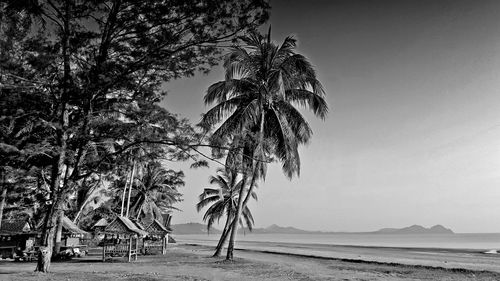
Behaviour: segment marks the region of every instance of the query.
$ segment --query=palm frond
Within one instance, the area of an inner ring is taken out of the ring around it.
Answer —
[[[328,112],[328,106],[326,100],[321,96],[315,93],[308,90],[302,89],[290,89],[285,91],[285,100],[289,102],[294,103],[303,107],[307,107],[307,108],[312,110],[314,114],[324,120]]]

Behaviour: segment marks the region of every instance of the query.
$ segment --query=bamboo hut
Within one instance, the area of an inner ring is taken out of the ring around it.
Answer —
[[[103,248],[102,257],[104,262],[107,256],[122,256],[127,255],[129,263],[132,259],[137,260],[137,258],[139,247],[139,240],[143,238],[148,234],[141,225],[132,221],[128,218],[121,216],[119,216],[106,226],[103,232],[106,236],[103,240]]]
[[[102,232],[104,232],[105,228],[108,224],[108,222],[105,218],[101,218],[92,228],[94,234],[98,234]]]
[[[143,240],[143,250],[144,254],[150,254],[154,253],[161,252],[162,256],[166,254],[166,250],[168,243],[168,237],[170,232],[171,234],[171,229],[166,227],[159,221],[155,219],[149,226],[145,229],[148,233],[147,237]]]
[[[34,255],[35,251],[35,247],[37,240],[40,236],[40,234],[32,225],[28,219],[21,219],[17,220],[2,220],[0,231],[0,258],[20,258],[25,257],[30,260]]]

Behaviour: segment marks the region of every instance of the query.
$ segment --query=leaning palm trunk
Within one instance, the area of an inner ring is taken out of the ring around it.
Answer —
[[[226,260],[233,260],[234,243],[237,230],[238,227],[238,223],[234,223],[231,225],[230,232],[230,239],[228,244],[228,248],[226,258]],[[242,212],[243,195],[247,179],[247,175],[244,175],[243,179],[243,183],[239,191],[238,203],[237,208],[235,214],[234,222],[237,222]]]
[[[7,187],[5,178],[6,178],[5,174],[5,170],[0,170],[1,173],[2,171],[2,191],[0,199],[0,229],[1,227],[2,221],[4,208],[5,208],[7,193]]]
[[[216,247],[216,250],[213,256],[214,257],[218,257],[221,255],[223,247],[227,240],[228,236],[232,227],[232,224],[230,224],[231,220],[233,216],[232,212],[232,208],[228,208],[226,222],[223,231]],[[233,191],[232,187],[229,196],[232,199]],[[232,179],[234,186],[234,175]],[[231,199],[231,206],[233,201]],[[244,188],[244,186],[241,187]]]
[[[0,200],[0,226],[1,228],[1,223],[3,215],[3,213],[5,206],[7,194],[7,190],[6,186],[3,186],[3,188]]]
[[[126,215],[124,215],[128,218],[129,217],[130,203],[131,193],[133,185],[135,173],[136,167],[136,161],[134,160],[132,168],[132,173],[130,179],[128,194],[128,196],[126,208]]]
[[[226,258],[228,260],[233,260],[234,242],[238,226],[238,222],[241,215],[242,211],[245,207],[253,191],[258,174],[259,164],[257,159],[252,160],[253,166],[252,164],[253,171],[249,189],[246,195],[245,200],[243,200],[243,195],[247,180],[247,176],[245,172],[243,172],[243,184],[240,190],[238,200],[238,204],[235,216],[234,221],[231,228],[231,232]],[[261,115],[259,135],[259,141],[257,144],[257,158],[264,155],[263,151],[264,131],[264,120],[265,114],[261,104]],[[242,158],[242,163],[244,162]]]
[[[94,197],[93,195],[95,191],[99,189],[100,184],[96,184],[86,193],[86,197],[84,201],[78,210],[77,214],[75,216],[73,223],[78,224],[80,217],[82,214],[84,210]],[[101,182],[100,180],[99,183]]]
[[[244,188],[241,188],[239,195],[237,208],[236,213],[236,217],[234,218],[230,228],[231,232],[230,238],[227,251],[226,260],[233,260],[234,244],[236,234],[238,227],[238,223],[236,223],[239,219],[242,213],[242,211],[245,207],[253,191],[258,172],[258,167],[256,162],[253,172],[251,181],[251,185],[246,195],[244,200],[242,200],[243,196],[243,192]],[[221,252],[222,248],[223,242],[220,250]],[[246,181],[246,175],[245,177],[245,183]],[[226,237],[223,241],[228,238]]]
[[[216,250],[213,256],[214,257],[218,257],[221,255],[223,247],[226,242],[230,232],[231,226],[232,228],[232,222],[230,225],[231,220],[231,216],[232,215],[228,214],[224,228],[220,238],[216,247]]]
[[[125,200],[127,192],[128,185],[129,181],[128,180],[129,177],[128,172],[126,175],[124,189],[123,189],[121,205],[121,209],[120,216],[123,216],[125,207]]]

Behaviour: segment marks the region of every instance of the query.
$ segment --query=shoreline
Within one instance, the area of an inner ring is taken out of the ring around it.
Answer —
[[[500,273],[492,271],[401,264],[395,262],[391,263],[299,255],[248,249],[235,248],[235,259],[231,262],[226,262],[224,257],[212,257],[213,247],[178,243],[170,244],[166,255],[148,256],[140,256],[136,262],[127,263],[125,258],[115,258],[111,261],[105,262],[99,261],[97,256],[90,256],[62,262],[53,262],[50,273],[43,274],[33,272],[35,262],[6,262],[0,261],[0,280],[13,281],[21,280],[32,281],[61,281],[76,280],[81,281],[120,280],[133,281],[146,280],[150,281],[163,280],[181,281],[192,280],[209,281],[213,280],[222,281],[237,280],[246,281],[269,280],[274,281],[297,280],[303,281],[352,280],[362,280],[385,281],[412,280],[485,281],[500,280]]]
[[[356,263],[372,265],[378,265],[400,267],[408,267],[424,269],[433,270],[441,270],[453,272],[466,273],[472,274],[477,273],[500,273],[500,272],[491,271],[487,270],[475,270],[463,268],[449,268],[437,266],[429,266],[413,264],[407,264],[392,262],[382,262],[359,259],[337,258],[321,256],[314,255],[298,254],[284,252],[270,251],[264,250],[244,249],[235,247],[235,251],[240,251],[252,253],[257,253],[268,254],[293,257],[311,259],[328,260],[337,261],[351,263]],[[197,247],[202,247],[208,250],[212,250],[212,248],[204,245],[192,244],[187,243],[182,245]]]
[[[415,266],[461,270],[500,272],[500,254],[486,254],[483,250],[471,249],[424,248],[404,247],[385,247],[375,246],[307,244],[280,242],[265,242],[237,241],[235,249],[237,251],[266,253],[270,254],[285,255],[308,258],[312,258],[350,262],[357,263],[368,263],[390,265]],[[178,237],[178,244],[189,245],[214,249],[215,245],[210,244],[214,241],[184,241]]]

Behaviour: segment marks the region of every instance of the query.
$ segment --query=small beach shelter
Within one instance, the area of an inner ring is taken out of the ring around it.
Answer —
[[[105,228],[108,224],[108,222],[105,218],[101,218],[97,223],[92,226],[92,229],[94,232],[95,233],[103,232]]]
[[[168,243],[168,237],[172,230],[164,225],[159,221],[155,219],[145,230],[149,233],[145,240],[144,238],[143,249],[145,254],[154,252],[156,250],[161,250],[162,255],[166,255],[166,250]]]
[[[144,238],[148,233],[143,230],[144,226],[132,221],[128,218],[122,216],[118,216],[104,228],[104,233],[112,237],[112,243],[105,241],[103,244],[103,261],[105,261],[107,255],[111,256],[127,254],[129,263],[133,256],[135,261],[137,259],[139,239]]]
[[[0,258],[10,258],[14,257],[16,250],[27,251],[33,251],[37,237],[41,234],[33,227],[28,219],[18,219],[16,220],[2,220],[0,231]]]

